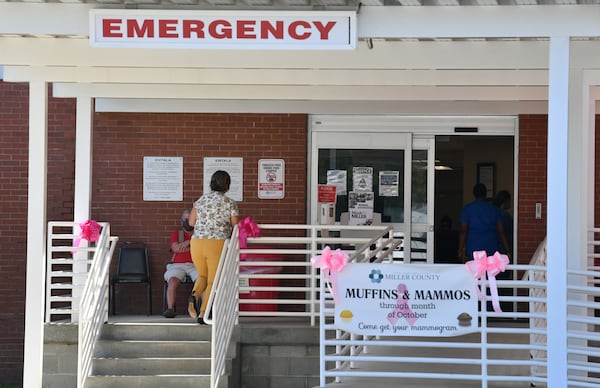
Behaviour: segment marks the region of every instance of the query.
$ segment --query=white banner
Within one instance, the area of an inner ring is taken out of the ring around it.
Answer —
[[[335,306],[335,326],[340,329],[363,335],[398,336],[455,336],[477,331],[477,321],[478,295],[476,289],[476,281],[472,273],[468,272],[464,265],[420,264],[394,264],[348,263],[337,275],[336,292],[338,296]]]
[[[290,49],[303,50],[347,50],[356,48],[356,13],[349,11],[250,11],[237,10],[233,11],[211,10],[199,11],[185,10],[153,10],[93,9],[90,13],[90,46],[95,47],[155,48],[218,49],[267,49],[286,50]]]

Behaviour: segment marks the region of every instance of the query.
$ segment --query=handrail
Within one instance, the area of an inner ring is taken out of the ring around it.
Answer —
[[[102,230],[96,244],[94,254],[79,304],[78,349],[77,388],[83,388],[87,378],[91,372],[94,349],[103,324],[108,318],[108,280],[110,263],[119,237],[110,237],[110,225],[106,223],[100,223]]]
[[[218,387],[220,379],[225,375],[228,350],[233,334],[234,329],[238,322],[237,294],[238,286],[238,272],[239,250],[238,229],[236,225],[233,231],[231,239],[225,241],[223,249],[205,312],[204,322],[212,326],[211,366],[211,388]]]

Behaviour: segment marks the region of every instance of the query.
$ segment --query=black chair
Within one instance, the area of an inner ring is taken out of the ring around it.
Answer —
[[[115,315],[116,306],[115,295],[115,286],[118,284],[125,285],[130,284],[147,284],[148,315],[152,315],[151,288],[151,280],[149,271],[148,256],[148,251],[144,243],[140,242],[124,242],[120,248],[119,253],[119,257],[116,272],[111,281],[110,295],[111,309],[111,314]]]
[[[164,280],[163,293],[163,307],[162,311],[164,312],[166,310],[167,306],[167,302],[168,282]],[[182,285],[191,285],[193,288],[194,283],[191,278],[187,275],[186,275],[185,279],[180,283],[180,287]]]

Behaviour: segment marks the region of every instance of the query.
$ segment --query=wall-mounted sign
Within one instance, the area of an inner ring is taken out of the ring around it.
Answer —
[[[335,327],[362,335],[401,336],[455,336],[478,331],[478,297],[475,277],[462,265],[423,264],[363,263],[348,263],[337,275],[336,290],[338,297],[335,306]]]
[[[258,199],[282,199],[285,195],[285,164],[283,159],[260,159],[258,163],[258,172],[259,176],[258,187]]]
[[[210,157],[205,157],[204,162],[203,183],[204,193],[208,193],[211,191],[210,186],[211,177],[215,171],[222,170],[228,172],[230,176],[231,180],[230,190],[225,195],[238,202],[242,201],[243,197],[243,158],[237,157],[222,157],[218,158]]]
[[[96,47],[159,48],[212,49],[234,49],[317,50],[322,49],[331,50],[356,49],[356,13],[352,11],[232,11],[210,10],[201,11],[183,10],[154,10],[92,9],[90,13],[90,46]]]
[[[143,162],[143,201],[183,201],[183,157],[144,157]]]

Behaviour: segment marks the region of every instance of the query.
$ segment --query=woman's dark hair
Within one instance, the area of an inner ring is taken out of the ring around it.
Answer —
[[[216,191],[224,193],[228,191],[230,187],[231,180],[230,176],[227,172],[222,170],[217,170],[219,171],[214,172],[211,178],[210,187],[212,191]]]

